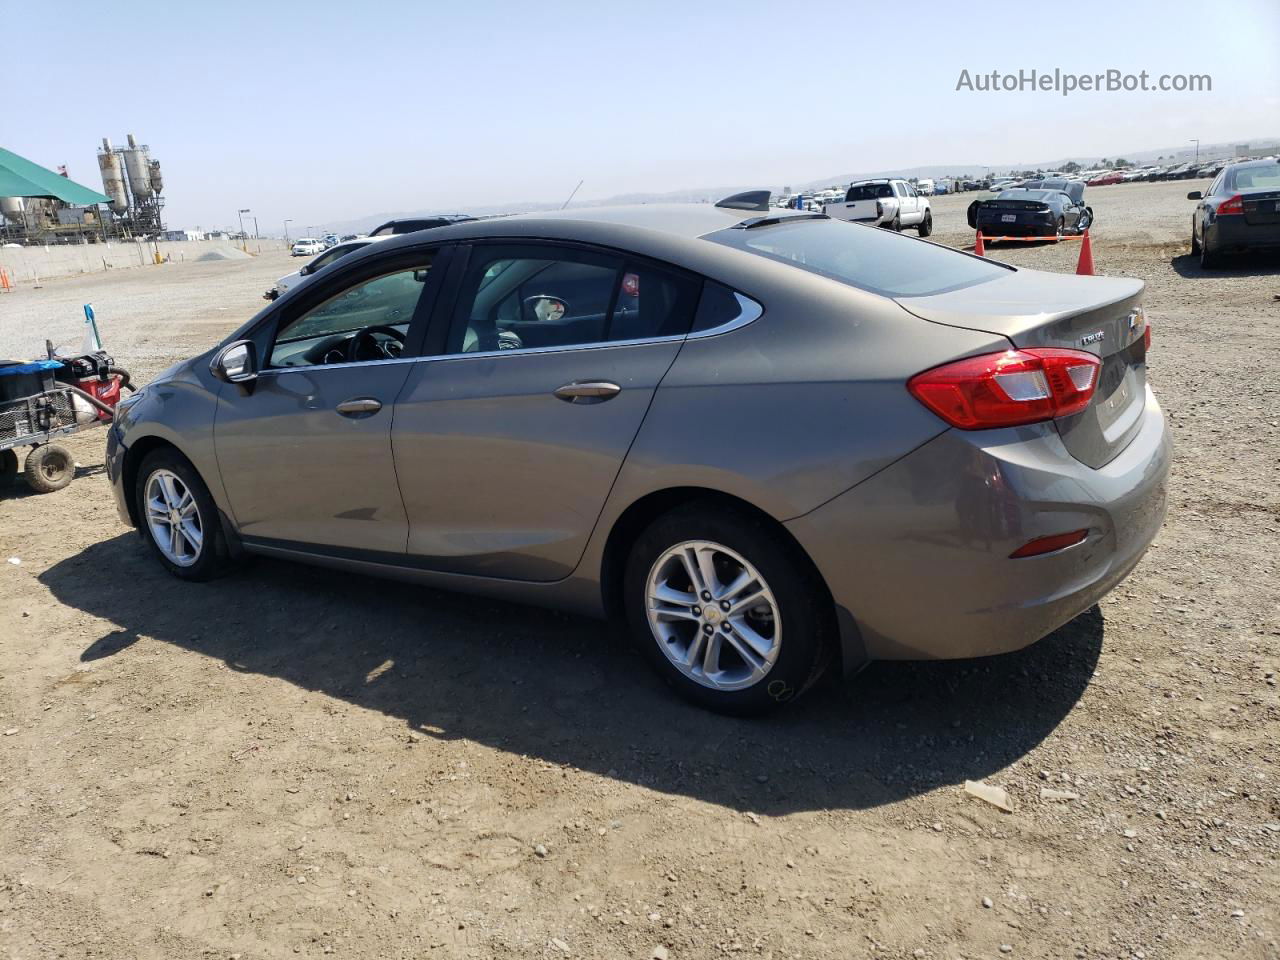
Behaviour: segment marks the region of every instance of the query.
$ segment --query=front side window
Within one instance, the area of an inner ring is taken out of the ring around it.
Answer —
[[[270,367],[292,367],[397,358],[401,353],[410,323],[425,288],[430,269],[429,255],[424,255],[423,264],[391,272],[355,283],[316,306],[291,319],[286,317],[276,335],[270,354]]]
[[[687,334],[696,307],[699,283],[680,274],[620,256],[562,247],[483,246],[473,249],[446,346],[446,354],[485,353],[495,351],[573,347]]]
[[[327,250],[310,263],[310,268],[312,273],[356,250],[361,248],[364,244],[352,244],[350,245],[340,245]]]

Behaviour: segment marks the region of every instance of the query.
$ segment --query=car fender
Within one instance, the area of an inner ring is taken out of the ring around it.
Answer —
[[[127,469],[136,469],[136,463],[132,458],[156,440],[173,446],[192,463],[204,481],[220,510],[231,516],[229,505],[221,480],[214,445],[214,426],[220,385],[208,371],[208,353],[182,364],[139,390],[138,398],[129,404],[112,428],[126,451]]]

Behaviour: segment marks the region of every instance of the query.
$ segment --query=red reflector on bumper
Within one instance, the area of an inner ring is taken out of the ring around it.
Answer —
[[[1041,555],[1065,548],[1082,542],[1088,535],[1087,528],[1076,531],[1037,538],[1030,541],[1010,554],[1010,558],[1023,558]]]

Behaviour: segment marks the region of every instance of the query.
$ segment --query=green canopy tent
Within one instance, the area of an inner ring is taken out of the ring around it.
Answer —
[[[110,198],[30,161],[4,148],[0,148],[0,197],[43,198],[59,200],[72,205],[90,205],[110,202]]]

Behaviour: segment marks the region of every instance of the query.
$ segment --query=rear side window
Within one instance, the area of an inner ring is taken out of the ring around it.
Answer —
[[[574,347],[682,335],[688,333],[698,301],[699,283],[682,275],[627,258],[564,246],[503,245],[479,245],[473,249],[445,350],[448,354]]]
[[[914,297],[938,294],[991,280],[1005,275],[1011,268],[932,244],[880,229],[837,220],[808,219],[746,229],[734,227],[707,235],[705,239],[774,260],[887,297]]]

